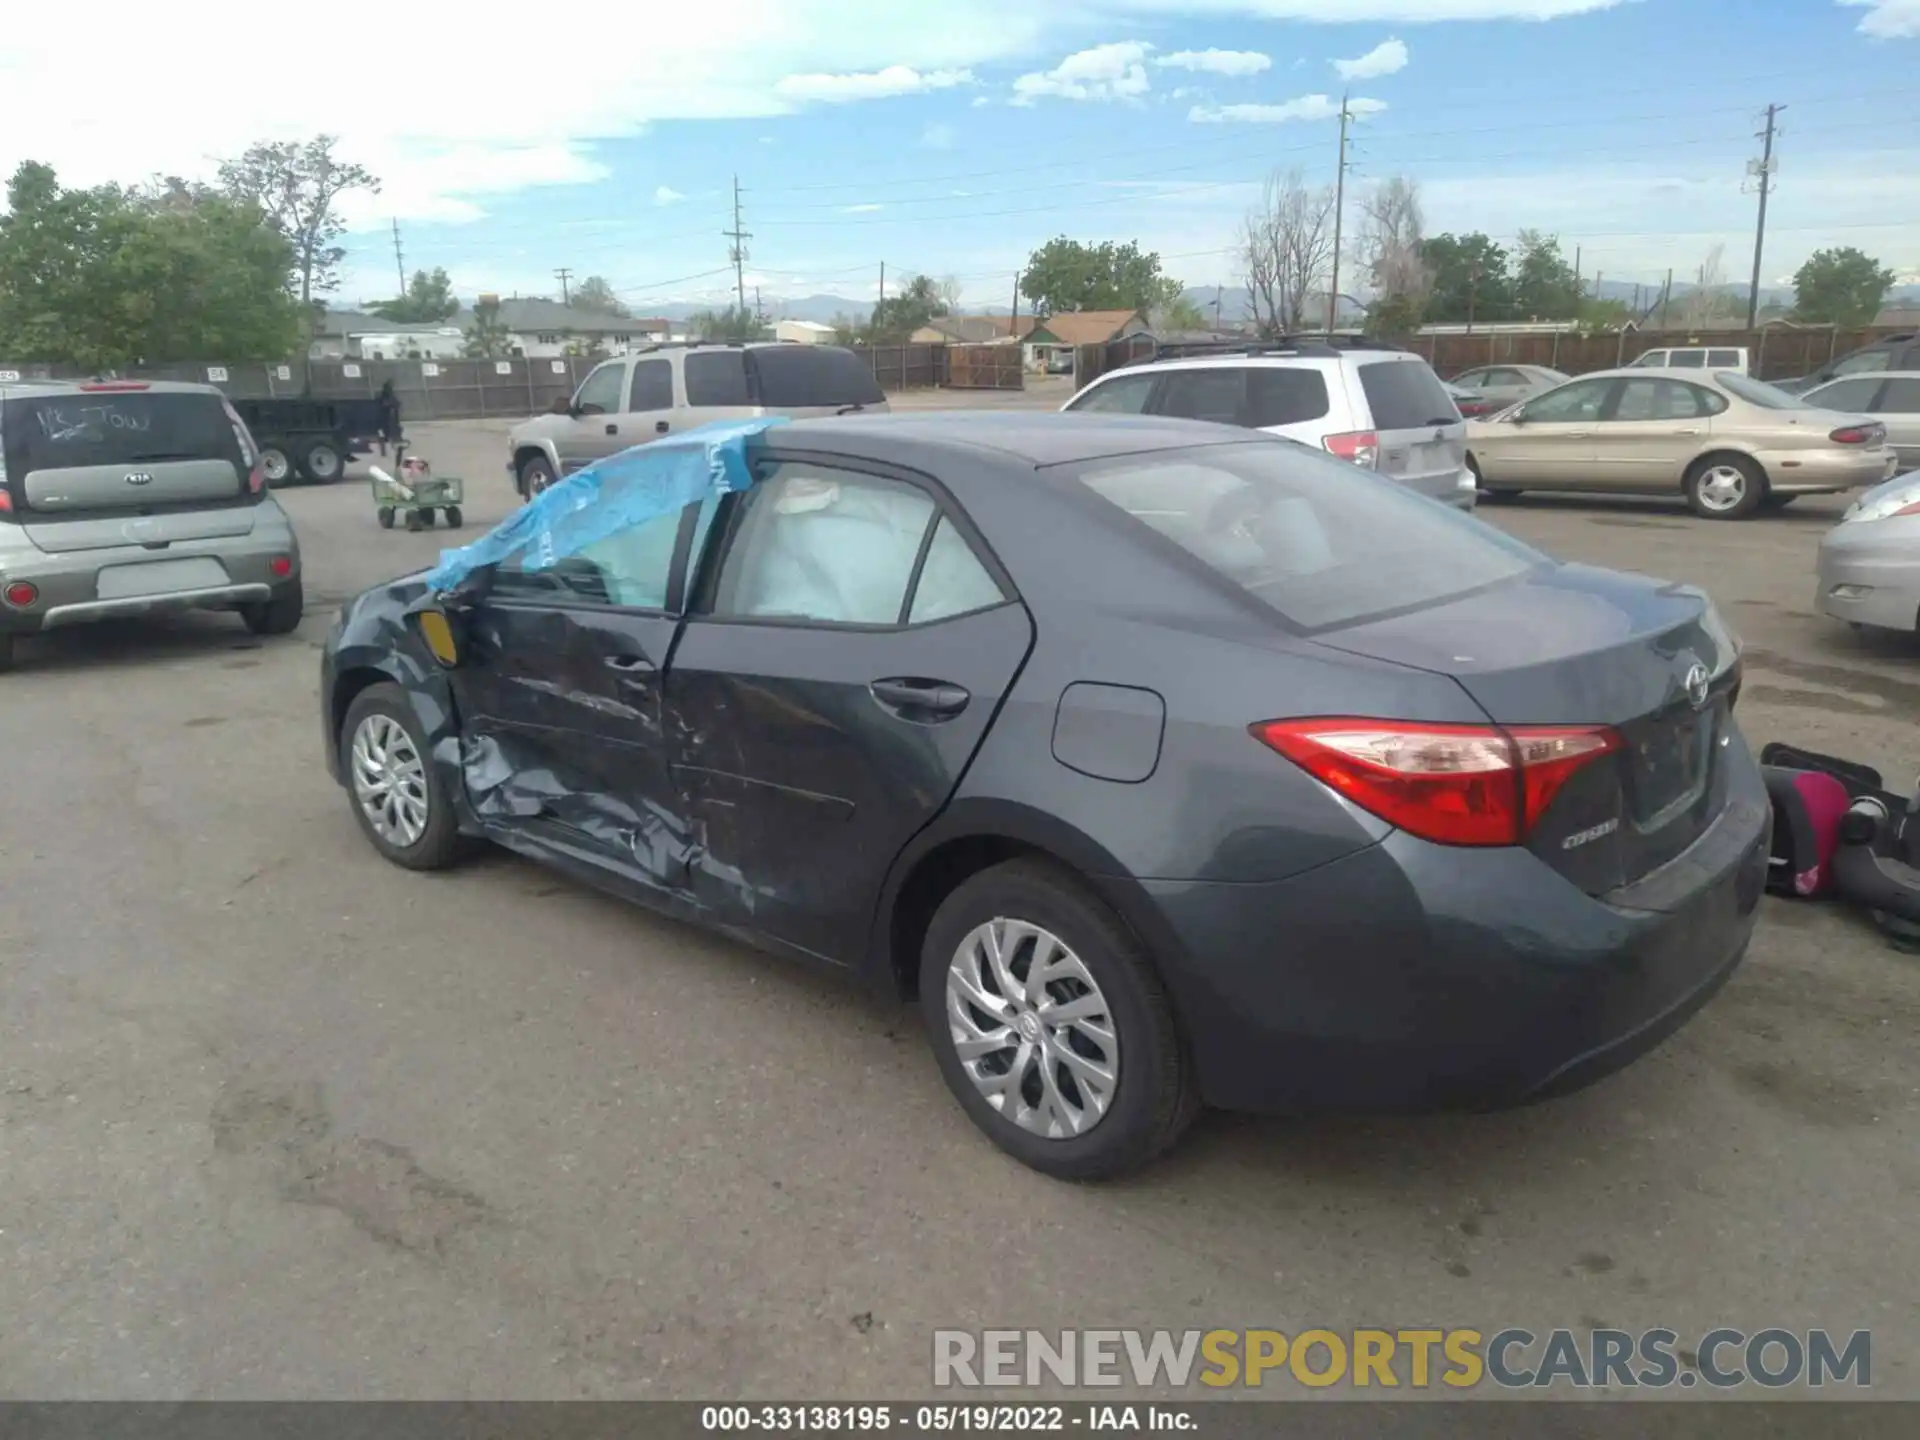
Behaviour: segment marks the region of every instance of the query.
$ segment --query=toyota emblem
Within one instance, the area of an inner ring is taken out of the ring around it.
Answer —
[[[130,472],[124,477],[127,484],[131,486],[144,486],[151,483],[154,477],[150,472]]]
[[[1710,697],[1711,676],[1705,665],[1695,662],[1685,675],[1684,686],[1690,704],[1697,710],[1705,707]]]

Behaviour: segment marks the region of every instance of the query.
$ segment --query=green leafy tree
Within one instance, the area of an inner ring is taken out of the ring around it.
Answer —
[[[1162,274],[1159,254],[1141,251],[1136,242],[1087,244],[1060,236],[1030,254],[1021,282],[1021,294],[1033,303],[1035,315],[1042,318],[1053,313],[1089,310],[1124,310],[1153,311],[1172,304],[1184,291],[1180,282]]]
[[[915,276],[898,295],[884,298],[876,304],[869,326],[870,339],[876,343],[900,343],[930,320],[951,313],[949,304],[942,294],[940,283],[925,274]]]
[[[1797,271],[1794,280],[1796,299],[1794,314],[1798,320],[1856,328],[1870,325],[1880,310],[1897,277],[1893,271],[1854,247],[1817,250]]]
[[[1426,319],[1435,323],[1491,322],[1508,319],[1513,311],[1507,252],[1487,236],[1478,232],[1464,235],[1445,233],[1424,240],[1419,253],[1432,278],[1425,310]]]
[[[1421,325],[1425,307],[1424,299],[1416,295],[1398,293],[1378,295],[1368,307],[1363,329],[1368,336],[1376,338],[1399,338],[1414,334]]]
[[[1156,331],[1187,332],[1207,330],[1211,327],[1211,315],[1183,293],[1160,308],[1153,317],[1153,327]]]
[[[709,309],[697,312],[689,319],[689,327],[696,338],[706,341],[735,342],[746,342],[764,338],[767,331],[752,308],[730,305],[721,309]]]
[[[1511,268],[1512,302],[1515,318],[1530,320],[1570,320],[1578,317],[1582,301],[1581,284],[1575,272],[1562,255],[1557,237],[1534,230],[1522,230],[1518,235]]]
[[[471,322],[465,332],[463,353],[471,359],[498,359],[508,357],[512,347],[511,334],[501,314],[500,300],[495,296],[481,296],[474,305]]]
[[[371,313],[397,323],[414,324],[429,324],[449,319],[458,312],[459,302],[453,293],[450,279],[444,268],[436,267],[433,271],[415,270],[404,295],[394,300],[379,302],[369,307]]]
[[[0,219],[0,353],[100,370],[189,359],[261,360],[282,358],[298,340],[298,310],[286,291],[289,251],[284,240],[262,224],[257,209],[201,190],[160,186],[63,190],[53,169],[30,161],[17,168],[8,187],[8,213]]]
[[[575,308],[622,318],[630,316],[631,311],[620,299],[607,280],[600,276],[594,275],[586,278],[572,291],[571,304]]]
[[[254,204],[292,247],[291,279],[304,313],[310,310],[316,295],[337,289],[338,269],[346,250],[336,242],[346,227],[338,208],[341,196],[356,191],[379,191],[379,181],[363,167],[340,160],[332,153],[337,138],[323,134],[304,142],[260,142],[248,148],[240,157],[219,164],[219,184],[228,197]]]

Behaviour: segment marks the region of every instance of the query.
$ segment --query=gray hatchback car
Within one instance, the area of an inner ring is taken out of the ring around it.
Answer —
[[[256,634],[285,634],[296,628],[304,611],[300,554],[290,519],[267,491],[256,445],[226,398],[214,387],[187,384],[107,381],[0,384],[0,671],[12,665],[16,638],[72,624],[187,609],[234,609]]]

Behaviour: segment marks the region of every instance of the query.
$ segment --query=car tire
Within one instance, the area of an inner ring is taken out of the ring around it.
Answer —
[[[308,445],[302,454],[300,466],[302,473],[309,479],[318,483],[328,484],[336,482],[342,477],[344,466],[341,453],[331,441],[319,441]]]
[[[457,506],[450,506],[445,508],[443,512],[446,523],[450,528],[458,529],[463,527],[464,517],[461,508]]]
[[[269,487],[284,485],[294,477],[295,467],[286,450],[282,446],[269,444],[259,451],[259,463],[265,481]]]
[[[522,461],[518,471],[519,489],[523,500],[530,500],[554,483],[555,476],[551,466],[544,456],[533,455]]]
[[[921,1008],[944,1079],[969,1117],[1004,1151],[1035,1170],[1066,1180],[1095,1180],[1119,1175],[1146,1164],[1175,1143],[1199,1110],[1198,1091],[1165,988],[1144,948],[1114,912],[1071,874],[1048,862],[1020,859],[994,866],[964,881],[937,909],[923,943],[920,967]],[[1011,926],[1019,942],[1006,961],[1006,975],[1020,991],[1035,959],[1035,942],[1053,941],[1057,972],[1040,1007],[1005,994],[984,942],[989,936],[1004,947]],[[963,1059],[954,1031],[983,1035],[1002,1017],[1007,1046]],[[1009,1094],[993,1084],[1033,1051],[1033,1035],[1045,1036],[1037,1060],[1021,1066],[1021,1089],[1011,1097],[1020,1119],[1005,1114]],[[1043,1021],[1048,1009],[1086,998],[1097,1002],[1096,1014],[1057,1026]],[[1079,1077],[1087,1065],[1106,1070],[1115,1080],[1103,1103]],[[997,1005],[990,1013],[959,998],[968,986]],[[1081,1020],[1106,1032],[1105,1044],[1081,1028]]]
[[[390,530],[394,526],[395,512],[392,506],[382,506],[377,508],[377,521],[382,528]]]
[[[1702,457],[1689,469],[1683,483],[1686,500],[1696,515],[1715,520],[1747,519],[1765,503],[1768,492],[1766,474],[1757,463],[1743,455],[1723,453]]]
[[[396,684],[382,682],[366,688],[352,701],[338,738],[341,770],[354,815],[373,847],[391,862],[412,870],[436,870],[450,867],[464,851],[450,797],[439,779],[405,694]],[[356,752],[363,735],[367,743],[366,764]],[[390,803],[382,803],[385,796],[398,796]]]
[[[296,581],[273,595],[269,600],[242,606],[239,611],[249,630],[258,635],[276,636],[292,633],[298,626],[304,614],[304,596],[302,583]]]

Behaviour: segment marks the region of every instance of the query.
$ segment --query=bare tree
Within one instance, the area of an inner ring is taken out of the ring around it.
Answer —
[[[1406,176],[1393,176],[1361,197],[1356,259],[1371,283],[1376,303],[1384,302],[1416,319],[1431,291],[1433,275],[1422,257],[1424,218],[1417,182]]]
[[[1709,251],[1697,273],[1697,286],[1684,303],[1683,312],[1686,328],[1693,329],[1711,324],[1719,318],[1728,305],[1728,298],[1722,291],[1726,278],[1723,260],[1725,246],[1716,243]]]
[[[1261,203],[1245,217],[1239,244],[1239,258],[1250,299],[1253,320],[1264,336],[1301,330],[1313,290],[1327,285],[1334,253],[1333,214],[1335,200],[1333,187],[1309,188],[1299,170],[1283,174],[1276,172],[1267,180]]]
[[[347,251],[335,242],[346,228],[336,206],[341,195],[354,191],[378,192],[380,182],[362,166],[337,159],[333,152],[337,137],[322,134],[304,142],[258,142],[236,159],[220,162],[218,173],[220,188],[230,196],[258,205],[270,226],[289,241],[295,254],[292,278],[297,287],[303,313],[311,313],[314,295],[337,288],[338,268]]]
[[[945,313],[952,314],[959,313],[962,291],[962,284],[956,277],[949,275],[939,280],[934,292],[940,304],[945,307]]]

